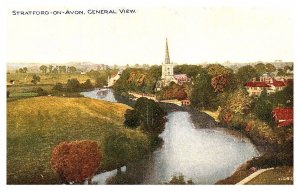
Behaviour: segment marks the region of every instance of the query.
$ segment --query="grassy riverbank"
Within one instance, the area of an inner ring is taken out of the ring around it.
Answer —
[[[138,152],[143,153],[143,151],[137,151],[136,148],[141,148],[148,149],[148,137],[138,130],[131,130],[123,127],[123,116],[127,108],[131,108],[123,104],[113,103],[87,98],[40,97],[36,97],[8,102],[7,105],[7,184],[58,184],[57,177],[51,170],[50,162],[51,152],[54,146],[63,141],[80,140],[88,139],[97,141],[103,149],[105,146],[105,138],[113,134],[122,134],[131,142],[127,145],[128,153],[134,155]],[[102,165],[100,170],[108,170],[116,168],[113,158],[112,158],[104,152],[103,155]]]

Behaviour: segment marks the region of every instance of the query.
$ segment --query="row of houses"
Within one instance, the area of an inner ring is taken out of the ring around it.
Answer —
[[[247,90],[249,94],[249,96],[260,96],[263,90],[266,90],[268,95],[269,95],[282,90],[289,84],[291,84],[293,83],[293,79],[289,77],[283,78],[285,77],[276,78],[271,76],[267,74],[265,74],[260,77],[259,81],[256,80],[256,78],[253,78],[252,81],[246,82],[244,85],[244,86]]]
[[[270,95],[276,92],[283,90],[286,86],[290,84],[292,85],[293,81],[292,77],[273,77],[267,74],[265,74],[260,77],[258,82],[255,77],[250,81],[245,83],[244,86],[247,90],[249,94],[249,96],[260,96],[263,91],[266,90],[268,95]],[[277,107],[272,110],[272,115],[277,125],[277,127],[283,127],[292,126],[293,124],[293,108],[285,107]]]

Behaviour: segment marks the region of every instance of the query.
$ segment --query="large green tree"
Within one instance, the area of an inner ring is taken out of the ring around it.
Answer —
[[[276,67],[272,64],[268,63],[264,66],[266,67],[266,71],[270,73],[275,72],[276,71]]]
[[[245,65],[247,66],[240,67],[237,72],[236,75],[237,79],[240,84],[244,84],[246,82],[251,80],[252,78],[257,77],[257,73],[254,67],[250,65]]]
[[[201,70],[196,78],[195,77],[193,88],[191,95],[191,101],[193,106],[203,108],[214,108],[216,107],[215,103],[216,95],[217,95],[214,90],[211,84],[211,78],[207,72],[206,70]]]
[[[260,119],[264,121],[269,123],[272,122],[272,111],[273,107],[272,103],[269,99],[266,90],[263,90],[259,98],[255,101],[255,105],[253,109],[254,114]]]
[[[266,70],[266,65],[262,63],[259,63],[254,66],[256,70],[256,72],[259,74],[257,75],[261,75],[265,73],[266,73],[267,69]]]

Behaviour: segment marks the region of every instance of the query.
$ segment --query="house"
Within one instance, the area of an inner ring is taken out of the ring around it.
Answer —
[[[276,122],[278,127],[283,127],[293,125],[293,108],[282,108],[278,107],[280,108],[274,108],[272,111],[273,117],[275,121]]]
[[[181,105],[183,106],[187,106],[191,104],[191,103],[189,99],[184,99],[186,100],[181,100]]]
[[[248,82],[247,81],[244,85],[247,90],[249,94],[249,96],[260,96],[261,93],[265,88],[266,90],[272,87],[265,82],[263,82],[252,80],[254,81]]]
[[[190,78],[188,78],[186,74],[175,74],[173,75],[175,79],[177,82],[177,84],[182,85],[184,83],[190,82]]]
[[[283,81],[278,81],[272,78],[268,84],[268,85],[272,86],[267,90],[268,95],[269,95],[278,91],[284,90],[283,89],[287,84]]]
[[[248,92],[250,96],[260,96],[261,92],[265,89],[267,90],[267,94],[269,95],[276,92],[283,90],[287,85],[288,84],[286,80],[277,80],[274,78],[265,74],[261,76],[259,81],[256,81],[255,77],[251,82],[246,82],[244,85]]]
[[[109,78],[108,76],[108,83],[107,87],[112,87],[121,76],[122,72],[120,69],[116,75],[113,75]]]

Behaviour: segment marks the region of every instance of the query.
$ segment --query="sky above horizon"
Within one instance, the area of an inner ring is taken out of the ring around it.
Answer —
[[[111,65],[116,64],[120,65],[131,64],[161,64],[164,60],[165,38],[168,38],[170,56],[171,62],[193,64],[207,62],[218,62],[222,63],[226,61],[237,62],[272,61],[276,60],[293,61],[293,21],[292,13],[289,9],[269,8],[250,8],[216,7],[212,8],[198,7],[163,7],[143,8],[127,7],[136,10],[136,14],[96,15],[81,15],[15,16],[8,12],[6,33],[7,62],[42,63],[63,63],[71,61],[101,63]],[[71,10],[88,10],[85,8],[67,8]],[[65,8],[53,9],[48,8],[43,10],[61,10],[65,12]],[[117,9],[112,6],[108,9]],[[42,10],[34,8],[29,10]]]

